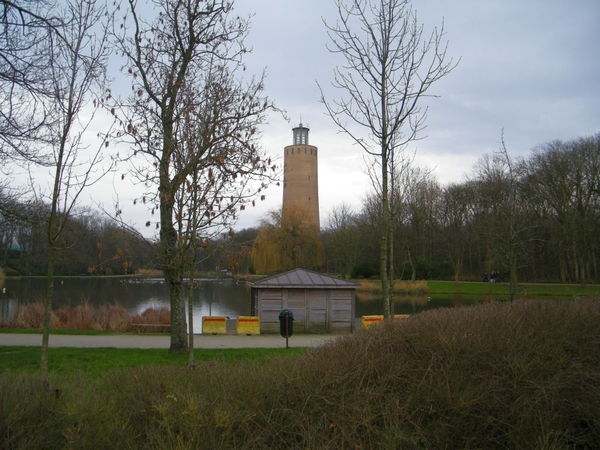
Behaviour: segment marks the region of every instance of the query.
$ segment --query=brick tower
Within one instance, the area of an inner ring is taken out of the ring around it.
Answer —
[[[293,209],[301,209],[311,222],[320,230],[318,184],[318,162],[317,147],[309,144],[309,128],[300,123],[298,127],[293,128],[293,144],[284,147],[284,178],[282,214],[285,218],[286,211]]]

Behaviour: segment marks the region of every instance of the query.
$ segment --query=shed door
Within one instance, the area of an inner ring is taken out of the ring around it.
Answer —
[[[326,290],[320,289],[306,289],[307,297],[307,332],[316,334],[323,333],[327,333],[329,330],[327,308],[327,298],[328,294]]]
[[[307,308],[305,295],[306,291],[305,289],[289,289],[287,299],[287,307],[292,310],[294,317],[294,332],[305,333],[307,332],[306,320],[307,318]]]
[[[350,290],[336,290],[331,292],[331,303],[330,326],[330,332],[352,332],[353,330],[354,315],[353,300],[353,292]]]
[[[259,307],[257,313],[261,321],[261,332],[270,333],[279,332],[279,314],[283,307],[283,291],[280,289],[260,289],[259,294],[260,298],[258,303]]]

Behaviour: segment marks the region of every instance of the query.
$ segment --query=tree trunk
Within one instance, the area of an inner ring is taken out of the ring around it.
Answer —
[[[194,336],[193,313],[194,287],[194,278],[195,264],[192,263],[190,269],[189,281],[188,304],[188,314],[189,330],[189,334],[188,351],[189,349],[188,365],[191,369],[194,365]],[[194,255],[195,253],[195,247],[194,249]]]
[[[515,300],[517,287],[518,283],[517,272],[517,261],[516,257],[515,250],[511,248],[511,259],[510,276],[509,274],[510,280],[509,286],[510,296],[510,300],[513,301]]]
[[[389,239],[388,243],[389,253],[389,294],[390,316],[393,320],[394,314],[394,293],[395,279],[394,256],[394,239],[395,225],[394,215],[392,215],[389,227]]]
[[[185,313],[185,299],[182,293],[182,280],[180,275],[176,277],[166,274],[171,271],[165,271],[165,280],[168,286],[170,295],[171,319],[171,342],[169,350],[170,353],[180,353],[188,351],[187,332],[187,325]]]
[[[383,154],[381,166],[382,166],[382,227],[380,247],[380,274],[384,317],[389,318],[391,314],[388,280],[388,272],[387,268],[388,262],[388,257],[389,245],[388,247],[389,219],[388,178],[388,174],[387,170],[388,164],[387,159],[385,156],[386,149],[385,148],[381,150]]]
[[[415,281],[416,279],[416,271],[412,256],[410,249],[410,246],[408,246],[407,249],[407,255],[411,269],[411,281]]]
[[[162,184],[159,190],[160,194],[163,199],[160,206],[161,216],[161,229],[160,236],[162,256],[162,265],[163,273],[169,292],[170,297],[171,327],[171,341],[169,353],[180,353],[188,350],[187,333],[187,324],[185,314],[185,309],[184,298],[182,294],[182,282],[181,265],[177,262],[181,259],[178,251],[176,231],[172,223],[173,200],[174,196],[170,189],[165,189]]]
[[[49,336],[51,325],[52,302],[53,298],[54,284],[54,245],[49,242],[48,255],[47,274],[46,293],[44,301],[44,315],[43,330],[40,365],[44,384],[47,390],[49,388],[49,369],[48,358]]]

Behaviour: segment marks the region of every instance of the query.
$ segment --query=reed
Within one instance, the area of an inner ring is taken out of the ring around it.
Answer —
[[[44,318],[44,306],[42,301],[36,301],[23,305],[19,305],[16,310],[14,317],[9,322],[0,322],[0,326],[14,328],[43,328]],[[55,326],[57,322],[56,315],[51,315],[51,325]]]
[[[429,291],[428,282],[424,280],[418,280],[414,281],[408,280],[395,280],[393,292],[396,293],[406,295],[426,295]],[[359,280],[360,287],[359,290],[362,294],[366,292],[372,292],[381,293],[381,281],[365,280]]]
[[[114,303],[110,304],[104,304],[100,306],[96,313],[96,321],[100,330],[115,332],[123,330],[130,330],[133,322],[132,317],[128,314],[126,309],[120,305]]]
[[[168,308],[150,308],[138,315],[129,315],[126,309],[116,303],[104,304],[97,308],[94,307],[85,299],[82,304],[74,306],[64,305],[51,313],[51,328],[66,330],[89,330],[119,332],[129,332],[134,330],[134,324],[151,325],[170,325],[170,312]],[[7,321],[0,322],[0,327],[9,328],[43,329],[44,306],[41,300],[23,305],[19,305],[13,318]],[[149,327],[137,327],[135,331],[148,333],[169,332],[168,327]]]
[[[135,276],[139,277],[156,278],[163,277],[163,273],[161,270],[153,269],[139,269],[135,271]]]

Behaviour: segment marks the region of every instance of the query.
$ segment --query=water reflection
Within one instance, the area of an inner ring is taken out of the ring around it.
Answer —
[[[168,288],[161,279],[152,279],[134,283],[131,279],[114,277],[108,278],[82,277],[74,278],[56,279],[53,306],[54,310],[65,305],[73,307],[87,302],[96,308],[104,304],[116,303],[124,307],[130,315],[140,314],[150,308],[170,307]],[[202,316],[219,315],[233,317],[250,314],[250,288],[244,284],[238,284],[232,279],[202,279],[197,281],[193,290],[194,330],[200,333]],[[18,305],[43,300],[46,280],[42,278],[24,278],[20,280],[6,280],[4,293],[0,294],[0,320],[10,320],[14,315]],[[189,291],[186,285],[183,294],[187,304]]]
[[[394,295],[393,308],[394,314],[416,314],[426,310],[446,307],[450,308],[468,306],[499,299],[487,293],[483,298],[477,295],[473,295],[457,293],[458,294],[438,295],[433,296],[427,295],[414,296],[412,295]],[[357,318],[366,315],[373,315],[382,314],[383,309],[382,302],[382,297],[371,292],[363,292],[359,291],[357,294],[356,313]]]

